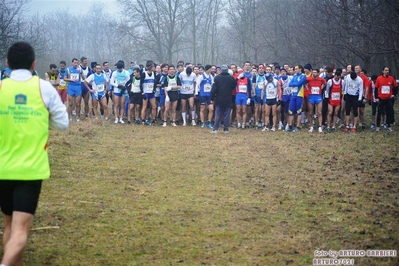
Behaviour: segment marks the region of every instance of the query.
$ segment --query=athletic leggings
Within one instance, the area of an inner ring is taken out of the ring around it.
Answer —
[[[389,128],[392,122],[392,103],[391,99],[384,100],[380,99],[379,102],[378,106],[377,123],[377,127],[380,127],[381,121],[381,116],[384,112],[386,115],[386,121]]]

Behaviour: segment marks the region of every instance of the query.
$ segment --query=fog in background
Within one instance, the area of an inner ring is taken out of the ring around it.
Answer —
[[[34,0],[0,0],[0,69],[4,68],[7,49],[15,41],[24,40],[30,42],[35,48],[37,56],[37,70],[42,78],[52,62],[58,66],[61,60],[65,60],[69,66],[73,58],[87,57],[90,61],[102,62],[109,61],[112,65],[119,59],[129,62],[134,59],[143,65],[148,58],[158,63],[166,62],[175,63],[179,60],[192,63],[213,64],[235,63],[241,65],[247,60],[255,64],[277,62],[290,65],[311,63],[313,67],[329,66],[344,67],[348,64],[355,65],[359,64],[368,71],[368,75],[379,74],[384,66],[390,66],[395,77],[399,77],[399,1],[393,0],[204,0],[79,0],[50,1]]]

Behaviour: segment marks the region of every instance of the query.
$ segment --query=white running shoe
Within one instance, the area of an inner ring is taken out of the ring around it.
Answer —
[[[182,126],[185,127],[187,125],[185,121]]]
[[[323,133],[323,131],[322,127],[319,127],[318,130],[319,133]]]
[[[309,130],[310,133],[312,133],[314,129],[314,127],[312,125]]]
[[[164,121],[162,126],[164,127],[167,127],[167,123],[165,122]]]
[[[118,118],[115,118],[114,124],[117,124],[118,122]]]
[[[76,118],[76,122],[80,122],[80,119],[78,118]]]
[[[172,126],[175,127],[177,126],[175,122],[172,122]]]
[[[192,126],[196,126],[196,124],[194,120],[192,120]]]
[[[275,132],[276,130],[277,129],[273,126],[271,130],[271,131]]]
[[[119,123],[124,124],[124,120],[123,122],[122,118],[119,118]]]
[[[265,127],[261,130],[264,131],[262,132],[269,131],[269,128],[267,126],[263,126]]]

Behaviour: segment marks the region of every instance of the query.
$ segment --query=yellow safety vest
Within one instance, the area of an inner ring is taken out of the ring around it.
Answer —
[[[0,89],[0,180],[41,180],[50,178],[50,171],[48,158],[47,145],[49,130],[49,113],[42,99],[40,88],[40,79],[34,75],[31,79],[22,82],[9,79],[3,80]]]

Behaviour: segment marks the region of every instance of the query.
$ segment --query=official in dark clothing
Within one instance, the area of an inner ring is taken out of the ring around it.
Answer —
[[[228,129],[230,122],[230,116],[232,105],[232,92],[236,87],[236,81],[228,72],[228,68],[226,65],[222,65],[221,68],[222,72],[215,77],[211,92],[211,101],[215,106],[215,123],[213,129],[210,133],[217,133],[219,126],[220,122],[220,118],[223,114],[224,120],[224,133],[229,133]]]

